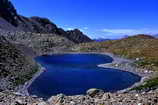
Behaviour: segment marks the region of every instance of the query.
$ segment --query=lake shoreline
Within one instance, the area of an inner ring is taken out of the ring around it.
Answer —
[[[117,69],[122,70],[127,72],[131,72],[132,73],[140,76],[141,77],[141,81],[138,82],[134,84],[128,88],[121,90],[120,90],[114,93],[121,93],[126,92],[130,89],[143,83],[145,80],[150,79],[153,74],[154,73],[145,72],[147,73],[143,72],[137,71],[141,69],[140,68],[136,68],[130,65],[131,64],[135,61],[133,60],[127,59],[114,55],[110,53],[105,53],[89,52],[70,52],[68,53],[53,53],[56,54],[96,54],[107,55],[113,58],[113,61],[110,63],[103,64],[99,64],[98,67],[109,68]],[[29,91],[28,93],[28,89],[31,85],[43,72],[45,68],[43,67],[39,64],[40,68],[40,70],[36,73],[34,75],[32,79],[28,81],[21,87],[20,88],[17,92],[21,94],[26,96],[30,96]],[[127,66],[123,66],[124,64]],[[52,54],[47,54],[50,55]],[[48,55],[43,55],[46,56]],[[121,64],[122,66],[120,66]]]
[[[116,93],[120,93],[129,92],[129,90],[137,86],[139,86],[145,82],[147,80],[151,79],[153,76],[154,72],[150,71],[146,69],[142,69],[134,66],[135,65],[131,65],[135,62],[135,60],[123,58],[124,57],[117,56],[113,54],[109,53],[102,53],[100,54],[107,55],[113,58],[113,62],[104,64],[99,64],[98,67],[108,68],[112,68],[121,70],[123,71],[132,73],[141,77],[141,80],[138,82],[137,82],[131,86],[125,89],[117,91]]]
[[[132,73],[141,77],[141,80],[138,82],[137,82],[131,86],[125,89],[121,90],[120,90],[114,93],[120,93],[129,92],[129,90],[137,86],[139,86],[145,82],[145,81],[150,79],[154,77],[154,74],[155,72],[149,70],[136,67],[133,65],[132,64],[137,60],[124,58],[123,57],[116,55],[113,54],[108,52],[102,52],[104,53],[96,52],[69,52],[67,53],[58,53],[61,54],[96,54],[107,55],[111,57],[112,59],[113,57],[113,61],[111,63],[99,64],[98,67],[109,68],[118,69],[123,71]]]
[[[141,77],[141,80],[138,82],[137,82],[131,86],[125,89],[121,90],[120,90],[114,93],[120,93],[129,92],[129,90],[137,86],[139,86],[145,82],[145,81],[150,79],[155,76],[154,75],[155,72],[147,70],[148,69],[144,69],[136,67],[133,65],[132,65],[136,60],[124,58],[120,56],[112,54],[113,53],[105,52],[101,53],[97,52],[70,52],[70,54],[96,54],[107,55],[111,57],[112,59],[113,57],[113,61],[111,63],[99,64],[98,67],[109,68],[118,69],[123,71],[132,73]],[[67,53],[62,53],[65,54]]]
[[[34,74],[31,80],[30,80],[24,83],[26,84],[23,85],[18,87],[19,89],[18,88],[17,93],[19,93],[25,96],[30,96],[29,91],[28,93],[28,89],[37,78],[44,72],[45,68],[43,67],[39,64],[38,63],[39,69],[39,71]]]

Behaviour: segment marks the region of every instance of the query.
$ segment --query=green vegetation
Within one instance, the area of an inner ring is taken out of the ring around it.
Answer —
[[[29,80],[33,79],[32,78],[35,74],[36,73],[40,70],[39,69],[38,65],[34,67],[30,72],[25,74],[24,72],[21,76],[20,74],[17,78],[16,77],[14,82],[15,86],[17,86],[23,84]]]
[[[8,42],[5,38],[1,36],[0,39],[0,79],[5,79],[5,81],[0,81],[0,84],[4,84],[5,85],[0,85],[0,90],[14,90],[18,85],[23,84],[27,81],[31,79],[34,74],[39,70],[37,65],[33,58],[31,56],[27,56],[27,52],[22,51],[22,47],[18,45]]]
[[[151,79],[146,81],[144,84],[139,86],[132,89],[130,90],[139,90],[137,91],[147,89],[151,89],[157,86],[158,86],[158,77]]]

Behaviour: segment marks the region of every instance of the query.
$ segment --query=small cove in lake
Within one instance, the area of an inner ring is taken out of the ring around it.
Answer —
[[[108,92],[113,92],[127,88],[131,86],[135,83],[140,81],[141,77],[132,73],[123,71],[116,69],[98,67],[99,64],[111,63],[113,60],[110,56],[98,54],[53,54],[55,55],[45,56],[40,56],[36,58],[36,61],[46,68],[46,72],[42,73],[31,85],[28,90],[31,95],[36,95],[40,97],[47,98],[48,98],[53,95],[56,95],[62,93],[66,95],[76,95],[85,94],[88,89],[92,88],[96,88],[101,89]]]

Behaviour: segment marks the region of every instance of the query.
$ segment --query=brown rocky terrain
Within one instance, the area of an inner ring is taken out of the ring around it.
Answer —
[[[23,50],[24,54],[26,52],[28,53],[29,52],[30,54],[35,56],[49,54],[54,53],[58,53],[63,52],[70,51],[71,48],[75,43],[64,37],[56,35],[57,34],[43,34],[39,33],[23,32],[8,32],[10,33],[5,33],[5,37],[11,41],[11,42],[16,44],[17,46],[22,47],[22,46],[24,47]],[[32,51],[34,54],[33,54],[29,51]]]

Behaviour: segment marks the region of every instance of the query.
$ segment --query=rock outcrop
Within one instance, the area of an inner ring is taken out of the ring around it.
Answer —
[[[72,40],[73,41],[77,43],[91,42],[93,41],[85,35],[79,30],[77,29],[73,29],[75,30],[67,31],[67,38]]]
[[[45,34],[25,32],[15,32],[17,33],[13,32],[15,33],[8,33],[4,36],[11,41],[13,42],[11,43],[16,43],[16,44],[20,49],[23,46],[24,47],[22,51],[24,51],[22,52],[28,54],[28,56],[34,56],[51,54],[56,53],[67,52],[71,51],[71,48],[74,44],[75,43],[66,38],[55,34]]]
[[[16,11],[16,10],[12,4],[9,0],[0,0],[0,17],[1,17],[10,23],[14,26],[16,27],[18,24],[18,20],[20,19]]]
[[[93,97],[104,92],[104,91],[99,89],[93,88],[88,90],[87,91],[87,95],[91,96],[92,97]]]

